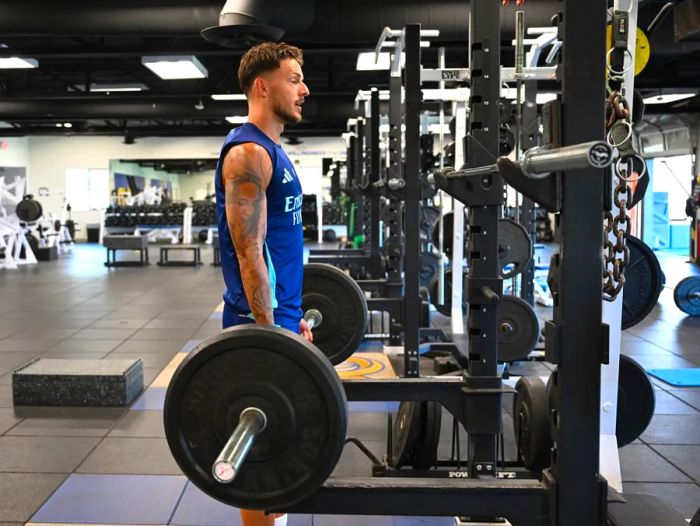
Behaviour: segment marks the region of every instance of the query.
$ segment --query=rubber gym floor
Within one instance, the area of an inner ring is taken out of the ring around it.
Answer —
[[[56,261],[0,272],[0,524],[84,524],[237,526],[240,522],[237,510],[208,498],[186,480],[171,457],[162,430],[162,406],[167,383],[177,363],[197,342],[220,330],[221,270],[206,264],[197,268],[104,268],[104,248],[94,245],[79,245]],[[656,413],[648,429],[636,442],[620,450],[624,490],[651,493],[664,499],[685,516],[690,518],[700,504],[700,388],[679,388],[655,379]],[[13,408],[11,389],[11,371],[36,356],[59,358],[143,358],[147,390],[128,408]],[[700,319],[687,319],[673,304],[672,286],[692,271],[681,254],[660,257],[668,282],[654,311],[643,323],[623,333],[622,349],[646,368],[700,368]],[[386,445],[386,412],[392,404],[353,405],[348,433],[362,439],[375,454],[383,455]],[[451,519],[441,518],[317,516],[290,516],[289,525],[452,524]],[[371,464],[356,448],[347,446],[334,474],[341,476],[368,476]],[[506,457],[513,458],[512,421],[507,412],[511,400],[504,401]],[[440,456],[450,456],[452,418],[444,417]],[[521,365],[519,370],[537,372],[544,364]],[[205,250],[203,260],[210,263],[213,255]],[[377,351],[376,345],[364,350]]]

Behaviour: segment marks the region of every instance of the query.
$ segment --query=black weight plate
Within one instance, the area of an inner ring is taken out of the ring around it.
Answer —
[[[504,296],[500,308],[498,328],[499,329],[498,358],[499,362],[508,362],[524,360],[536,345],[539,337],[540,329],[538,319],[532,307],[521,298],[513,296]]]
[[[356,282],[344,272],[331,265],[315,263],[304,265],[304,276],[302,296],[302,310],[306,312],[311,309],[316,309],[321,312],[323,319],[319,327],[313,329],[314,344],[323,352],[334,365],[340,364],[352,355],[357,349],[365,335],[368,321],[368,308],[364,293]]]
[[[30,196],[25,196],[23,200],[16,205],[15,213],[21,222],[30,223],[35,222],[41,218],[43,214],[43,209],[41,204]]]
[[[422,424],[421,407],[420,402],[406,401],[400,403],[398,412],[395,416],[393,421],[391,453],[392,466],[398,468],[411,463],[413,456],[416,443],[420,436]]]
[[[549,407],[546,386],[539,377],[521,377],[516,384],[516,392],[513,404],[513,418],[518,457],[526,468],[536,471],[540,471],[550,465],[550,450],[552,446],[549,415]]]
[[[531,260],[533,252],[533,245],[527,231],[523,226],[511,219],[503,218],[499,222],[498,229],[498,250],[499,266],[501,275],[504,279],[512,277],[524,271],[526,266]]]
[[[653,386],[643,367],[631,358],[625,355],[620,355],[617,408],[616,432],[618,447],[622,447],[636,440],[645,430],[653,417],[655,406],[655,396]]]
[[[441,405],[434,401],[421,402],[421,413],[422,423],[419,437],[413,449],[412,466],[416,469],[429,469],[437,465],[437,458],[440,436],[441,427],[442,409]]]
[[[663,287],[661,267],[655,254],[648,246],[639,239],[633,236],[627,236],[626,242],[630,252],[629,262],[624,272],[625,282],[623,290],[622,318],[621,325],[623,331],[641,322],[655,306]]]
[[[439,274],[435,275],[429,286],[429,292],[431,302],[439,313],[449,317],[451,316],[451,304],[452,284],[451,277],[452,269],[445,269],[444,274],[444,302],[441,306],[438,302],[438,286]],[[467,314],[466,294],[464,292],[464,286],[466,286],[467,275],[463,273],[463,299],[462,308],[463,316]]]
[[[674,289],[674,301],[679,309],[690,316],[700,316],[700,276],[690,276],[681,280]]]
[[[420,256],[420,269],[419,271],[420,287],[428,287],[438,272],[439,271],[440,259],[436,254],[429,252],[422,252]]]
[[[175,459],[186,476],[206,494],[224,503],[246,509],[277,509],[289,506],[315,492],[331,474],[342,452],[347,428],[347,401],[343,387],[330,363],[317,348],[298,335],[277,327],[247,324],[234,327],[202,342],[188,355],[176,371],[167,390],[164,408],[164,426],[168,444]],[[211,474],[212,465],[235,427],[241,411],[247,407],[259,407],[267,415],[267,427],[256,439],[235,480],[230,484],[219,484]]]

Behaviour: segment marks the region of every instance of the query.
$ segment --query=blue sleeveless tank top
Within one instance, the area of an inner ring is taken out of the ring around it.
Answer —
[[[225,191],[221,172],[224,158],[231,147],[244,143],[255,143],[264,148],[270,156],[272,163],[272,176],[266,191],[267,205],[267,231],[263,250],[270,278],[275,324],[298,333],[298,326],[302,315],[301,302],[303,278],[303,229],[301,216],[303,196],[301,186],[293,165],[282,148],[252,123],[247,123],[229,132],[222,147],[215,174],[216,203],[221,263],[226,290],[223,296],[225,304],[224,315],[224,327],[254,321],[243,287],[237,258],[226,218]]]

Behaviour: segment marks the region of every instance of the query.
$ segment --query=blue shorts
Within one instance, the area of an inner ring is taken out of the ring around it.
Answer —
[[[224,329],[234,326],[244,324],[255,323],[255,320],[245,314],[241,314],[231,308],[225,303],[222,318],[222,324]],[[299,322],[293,323],[283,322],[276,325],[289,330],[299,335]]]

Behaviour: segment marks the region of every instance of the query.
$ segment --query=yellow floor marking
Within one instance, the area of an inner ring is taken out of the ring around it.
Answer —
[[[187,355],[187,353],[179,352],[173,358],[159,374],[156,378],[151,384],[150,387],[168,387],[171,379],[175,371],[179,365],[185,358]]]
[[[356,352],[347,360],[335,367],[341,379],[345,380],[356,379],[391,379],[397,376],[387,356],[382,353],[376,352]]]

